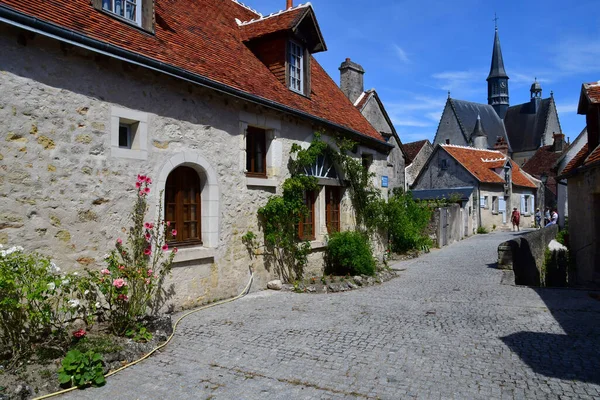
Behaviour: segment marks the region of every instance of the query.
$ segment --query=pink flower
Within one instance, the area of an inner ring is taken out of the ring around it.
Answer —
[[[173,248],[172,252],[175,254],[177,253],[178,249],[177,248]]]
[[[148,247],[144,250],[144,254],[148,256],[151,255],[151,249],[152,248]]]
[[[136,181],[135,187],[139,189],[141,187],[141,183],[138,181],[137,183]]]
[[[126,285],[126,283],[124,279],[120,278],[113,280],[113,286],[114,286],[119,289]]]
[[[167,221],[166,224],[167,227],[169,227],[171,223],[170,221]]]
[[[162,247],[163,252],[164,251],[167,251],[168,249],[168,245],[166,244],[165,243]]]
[[[150,276],[152,275],[153,271],[154,270],[150,269],[147,271],[147,275]]]
[[[148,232],[146,232],[144,236],[145,236],[145,239],[149,242],[151,239],[151,234]]]
[[[152,184],[152,179],[149,177],[146,178],[146,183],[148,184]]]
[[[119,294],[117,297],[118,300],[127,301],[128,301],[128,296],[124,294]]]
[[[151,193],[150,192],[150,188],[146,187],[143,189],[144,193],[145,194]]]
[[[101,272],[101,274],[105,275],[109,275],[112,273],[107,269],[103,269],[99,272]]]
[[[144,224],[144,228],[149,229],[150,229],[150,224],[149,222],[145,222]]]
[[[118,238],[116,242],[118,245],[122,245],[123,242],[121,238]]]
[[[150,284],[150,279],[146,278],[145,281],[146,285]]]
[[[154,224],[151,222],[149,223],[150,229],[153,229],[154,228]]]
[[[140,190],[139,192],[139,196],[143,196],[142,197],[146,195],[143,190]]]
[[[143,177],[144,178],[142,175],[138,174],[137,176],[137,180],[139,181],[143,181]]]
[[[177,234],[177,230],[175,229],[173,229],[171,233],[172,233],[172,236],[176,236]]]
[[[117,268],[122,271],[125,270],[125,266],[121,265]]]
[[[83,329],[79,329],[81,330],[75,331],[73,332],[73,336],[78,339],[84,337],[86,335],[86,331]]]

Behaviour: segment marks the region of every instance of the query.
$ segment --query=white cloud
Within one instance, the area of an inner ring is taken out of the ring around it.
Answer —
[[[579,37],[579,38],[572,37],[561,41],[555,46],[555,63],[557,68],[562,72],[567,74],[586,73],[596,72],[600,71],[600,63],[597,62],[600,57],[600,41],[596,39]]]
[[[559,115],[565,113],[574,113],[577,111],[578,103],[560,103],[556,105]]]
[[[433,74],[432,77],[437,83],[436,88],[452,92],[452,97],[458,97],[469,96],[481,92],[482,88],[482,82],[485,82],[486,72],[483,70],[466,70],[462,71],[446,71]]]
[[[407,54],[401,47],[396,44],[393,44],[393,47],[398,57],[403,63],[408,64],[410,63],[410,60]]]

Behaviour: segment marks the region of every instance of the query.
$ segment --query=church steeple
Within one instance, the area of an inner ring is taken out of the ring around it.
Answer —
[[[488,104],[492,105],[499,117],[503,119],[509,106],[508,76],[506,73],[503,60],[498,32],[498,28],[496,24],[490,72],[487,79],[488,85]]]

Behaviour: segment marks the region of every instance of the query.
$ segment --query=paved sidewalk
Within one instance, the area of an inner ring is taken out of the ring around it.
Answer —
[[[395,268],[405,269],[399,277],[381,285],[339,294],[315,295],[272,292],[258,292],[237,301],[194,314],[183,321],[173,342],[161,353],[110,378],[106,387],[73,392],[62,399],[354,399],[376,398],[387,399],[419,398],[426,399],[591,399],[600,397],[600,302],[589,297],[587,292],[561,289],[536,289],[500,285],[502,272],[489,266],[495,264],[497,245],[515,234],[505,232],[476,236],[413,260],[396,264]]]

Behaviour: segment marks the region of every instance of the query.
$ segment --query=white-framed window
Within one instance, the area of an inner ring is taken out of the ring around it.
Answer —
[[[103,9],[132,22],[139,26],[143,25],[142,24],[142,0],[102,0],[102,7]]]
[[[488,208],[488,196],[481,196],[480,199],[480,208]]]
[[[304,93],[304,48],[294,41],[290,41],[288,45],[288,64],[289,86],[291,90],[301,93]]]
[[[535,196],[529,195],[521,195],[521,213],[525,215],[529,215],[532,214],[535,206]]]
[[[498,213],[498,196],[492,196],[492,213]]]
[[[142,159],[147,159],[147,147],[148,143],[147,130],[148,115],[145,113],[114,106],[111,109],[111,156],[123,158]]]

